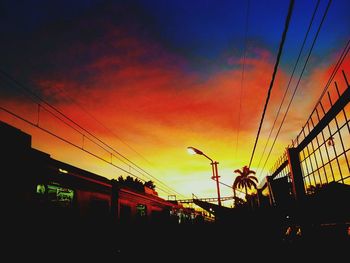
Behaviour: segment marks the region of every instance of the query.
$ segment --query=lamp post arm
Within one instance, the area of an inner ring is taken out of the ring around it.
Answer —
[[[211,163],[214,163],[213,159],[212,159],[205,154],[203,153],[201,154],[211,161]]]

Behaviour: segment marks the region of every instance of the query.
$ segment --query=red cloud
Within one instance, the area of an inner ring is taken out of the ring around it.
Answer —
[[[261,116],[272,74],[274,57],[267,50],[255,49],[253,57],[246,57],[244,80],[242,84],[242,58],[231,58],[230,62],[240,67],[215,72],[210,76],[203,77],[200,72],[188,71],[190,63],[183,58],[176,56],[152,41],[127,34],[124,30],[112,30],[98,42],[88,45],[79,43],[55,55],[59,64],[66,60],[72,64],[76,54],[91,56],[86,62],[77,67],[62,68],[54,74],[42,75],[35,80],[44,96],[49,98],[54,105],[88,130],[108,141],[113,140],[112,135],[93,118],[95,118],[128,143],[152,157],[163,158],[164,165],[169,165],[171,158],[166,156],[176,156],[179,164],[183,159],[174,148],[185,148],[185,144],[195,143],[207,147],[215,145],[216,156],[223,161],[232,159],[236,134],[240,129],[240,155],[236,162],[244,163],[249,158]],[[330,67],[319,67],[304,78],[289,113],[288,118],[276,145],[277,150],[283,150],[305,122],[324,86],[331,71]],[[280,68],[275,81],[261,136],[263,142],[273,121],[288,80],[289,75]],[[61,125],[46,121],[59,133],[63,135],[70,133]],[[283,152],[274,152],[270,159],[271,164],[275,161],[274,157]],[[257,160],[262,146],[260,142],[257,151]],[[343,64],[349,73],[349,61]],[[35,107],[31,116],[35,120]],[[100,52],[104,47],[109,52]],[[286,102],[291,98],[289,93]],[[81,138],[76,136],[80,144]]]

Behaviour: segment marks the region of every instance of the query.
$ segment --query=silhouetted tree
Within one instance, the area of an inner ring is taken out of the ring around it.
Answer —
[[[144,183],[140,180],[137,178],[134,179],[134,178],[128,175],[125,179],[121,176],[119,176],[117,181],[122,185],[133,189],[142,192],[144,192],[144,186],[145,186],[153,190],[155,190],[156,187],[153,181],[150,180]]]
[[[130,188],[136,190],[143,192],[144,190],[144,184],[137,178],[133,179],[131,176],[127,176],[125,180],[122,176],[119,176],[118,178],[118,182],[122,185]]]
[[[145,186],[153,190],[155,190],[156,187],[153,181],[151,180],[150,180],[146,182],[145,181],[144,186]]]
[[[125,182],[124,181],[124,178],[121,176],[119,176],[117,181],[121,183]]]
[[[234,192],[234,196],[236,197],[236,192],[235,192],[237,188],[243,188],[245,189],[246,197],[248,194],[248,189],[251,189],[249,188],[253,187],[256,189],[257,189],[258,178],[250,174],[255,174],[255,171],[250,170],[248,166],[244,166],[242,170],[237,169],[233,172],[240,174],[235,179],[232,187]]]

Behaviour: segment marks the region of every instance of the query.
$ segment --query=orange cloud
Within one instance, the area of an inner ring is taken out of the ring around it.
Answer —
[[[126,36],[124,32],[116,30],[106,37],[113,52],[97,57],[81,67],[65,75],[65,68],[55,76],[43,75],[35,80],[45,97],[49,97],[54,105],[84,127],[104,140],[176,190],[189,196],[194,193],[200,196],[217,196],[214,182],[210,179],[211,169],[207,160],[200,156],[187,156],[186,146],[198,147],[214,159],[218,160],[221,179],[228,184],[232,184],[234,177],[233,170],[246,165],[249,160],[272,74],[274,57],[266,50],[256,50],[254,58],[247,57],[243,89],[241,98],[241,70],[242,60],[231,58],[230,63],[238,67],[219,71],[205,78],[198,72],[188,70],[188,61],[169,53],[157,44],[130,36]],[[265,170],[273,164],[303,125],[325,83],[330,71],[327,65],[311,72],[304,80],[288,116],[288,120]],[[74,150],[61,143],[54,143],[25,126],[26,131],[34,132],[34,145],[52,154],[59,159],[109,177],[118,176],[123,172],[114,171],[97,161],[86,156],[82,157]],[[256,161],[260,158],[264,144],[289,77],[287,73],[279,70],[273,90],[256,154]],[[41,118],[42,124],[63,136],[68,136],[80,146],[83,140],[79,134],[72,131],[43,112]],[[15,100],[10,103],[19,113],[27,114],[26,106],[31,107],[31,119],[35,120],[36,112],[33,103]],[[82,46],[82,52],[91,53],[98,52],[102,44],[96,44],[88,47]],[[150,163],[144,161],[121,141],[126,142],[144,156]],[[231,189],[223,187],[222,196],[232,195]],[[235,140],[239,128],[240,133],[238,149],[235,149]],[[116,159],[116,163],[126,169],[131,168]],[[238,123],[240,104],[242,105],[239,125]],[[105,127],[111,130],[118,138],[111,134]],[[109,157],[102,150],[101,155]]]

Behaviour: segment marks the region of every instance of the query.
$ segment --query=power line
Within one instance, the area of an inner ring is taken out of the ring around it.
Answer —
[[[317,102],[316,105],[320,102],[323,96],[326,92],[328,88],[335,76],[340,67],[349,51],[350,47],[350,41],[349,39],[339,59],[338,60],[337,64],[336,64],[330,77],[322,92],[320,97]]]
[[[317,106],[320,102],[325,93],[329,87],[329,86],[333,80],[343,62],[347,55],[350,49],[350,41],[349,39],[339,58],[326,84],[321,95],[317,101],[314,108],[318,107]],[[300,132],[297,137],[299,137],[302,132]],[[310,120],[312,114],[309,117]]]
[[[264,156],[266,149],[275,126],[277,120],[288,91],[298,64],[302,54],[307,39],[314,19],[317,12],[320,1],[321,0],[318,0],[318,1],[315,7],[313,14],[309,23],[309,25],[299,52],[297,59],[295,63],[290,77],[286,88],[278,110],[271,129],[267,140],[264,147],[263,152],[260,159],[258,164],[257,167],[260,167],[261,162]]]
[[[246,21],[245,30],[244,50],[243,51],[243,61],[241,78],[240,87],[240,100],[239,104],[238,121],[238,129],[236,137],[235,153],[235,157],[236,156],[238,148],[239,137],[240,131],[241,113],[242,103],[242,99],[244,76],[245,70],[246,56],[248,32],[249,13],[250,5],[250,1],[248,0],[247,3]]]
[[[86,133],[106,147],[107,147],[114,152],[133,165],[164,186],[169,189],[173,192],[183,196],[183,195],[172,189],[137,165],[126,157],[117,151],[112,147],[105,143],[96,136],[91,133],[69,117],[55,107],[40,97],[11,76],[4,71],[0,69],[0,73],[7,78],[13,82],[32,97],[36,100],[41,102],[46,105],[53,110],[78,127]],[[112,153],[98,143],[94,141],[90,138],[77,129],[48,109],[45,108],[41,103],[35,102],[36,103],[48,112],[74,130],[83,136],[83,138],[87,138],[96,145],[112,155]],[[117,158],[121,161],[130,166],[130,165],[121,159],[114,155],[113,156]],[[134,170],[145,176],[145,174],[143,174],[138,170],[133,167]],[[37,126],[39,125],[34,125]]]
[[[295,88],[284,115],[278,130],[276,134],[272,145],[268,154],[268,156],[266,160],[262,169],[263,170],[269,158],[276,141],[280,131],[283,125],[287,115],[290,107],[300,83],[300,81],[302,77],[310,57],[315,44],[319,34],[321,28],[329,9],[332,0],[329,0],[328,4],[324,13],[321,21],[311,46],[307,57],[301,72]]]
[[[109,128],[100,121],[92,114],[88,111],[82,106],[74,100],[71,98],[69,98],[69,102],[73,103],[74,104],[81,110],[97,123],[121,142],[145,161],[149,164],[151,164],[151,162],[145,158],[142,154],[137,151],[129,144],[123,140],[117,135]],[[58,89],[66,93],[67,94],[67,90],[61,87],[58,87]]]
[[[97,138],[98,142],[99,141],[110,149],[118,154],[142,171],[141,172],[135,168],[130,166],[132,168],[136,171],[144,176],[146,176],[142,173],[143,172],[145,173],[156,181],[161,184],[165,187],[178,194],[178,195],[182,195],[176,191],[168,186],[164,183],[134,163],[127,158],[122,155],[117,151],[116,150],[105,143],[101,141]],[[102,123],[90,113],[76,102],[70,98],[70,102],[74,103],[77,106],[99,124],[116,137],[125,144],[136,153],[149,163],[151,163],[146,159],[139,153],[126,143],[120,139],[117,135]],[[117,157],[119,160],[128,165],[130,165],[118,157]],[[80,125],[73,122],[75,124],[79,127],[83,129],[85,132],[85,128],[80,127]],[[108,152],[109,151],[104,148],[103,149]],[[93,137],[94,135],[89,134]],[[62,88],[59,89],[63,90]]]
[[[87,150],[72,142],[58,135],[53,132],[41,127],[36,124],[5,108],[1,106],[0,105],[0,109],[9,114],[25,122],[30,125],[35,127],[64,142],[78,149],[83,151],[96,158],[108,164],[113,166],[118,169],[128,174],[133,176],[141,181],[145,182],[147,181],[143,179],[134,174],[129,171],[126,170],[121,167],[116,165],[92,152]],[[170,194],[170,192],[159,187],[156,187],[165,193]]]
[[[233,189],[232,186],[229,185],[225,183],[219,181],[219,183],[232,189]],[[235,190],[245,194],[245,192],[237,188]]]
[[[292,12],[294,3],[294,0],[291,0],[290,3],[284,29],[282,36],[281,42],[280,44],[274,69],[267,96],[262,115],[254,145],[252,153],[248,167],[250,167],[252,162],[257,144],[259,137],[260,133],[267,107],[269,101],[272,88],[274,83],[275,77],[279,63],[284,44],[286,36],[289,26],[289,24]]]

